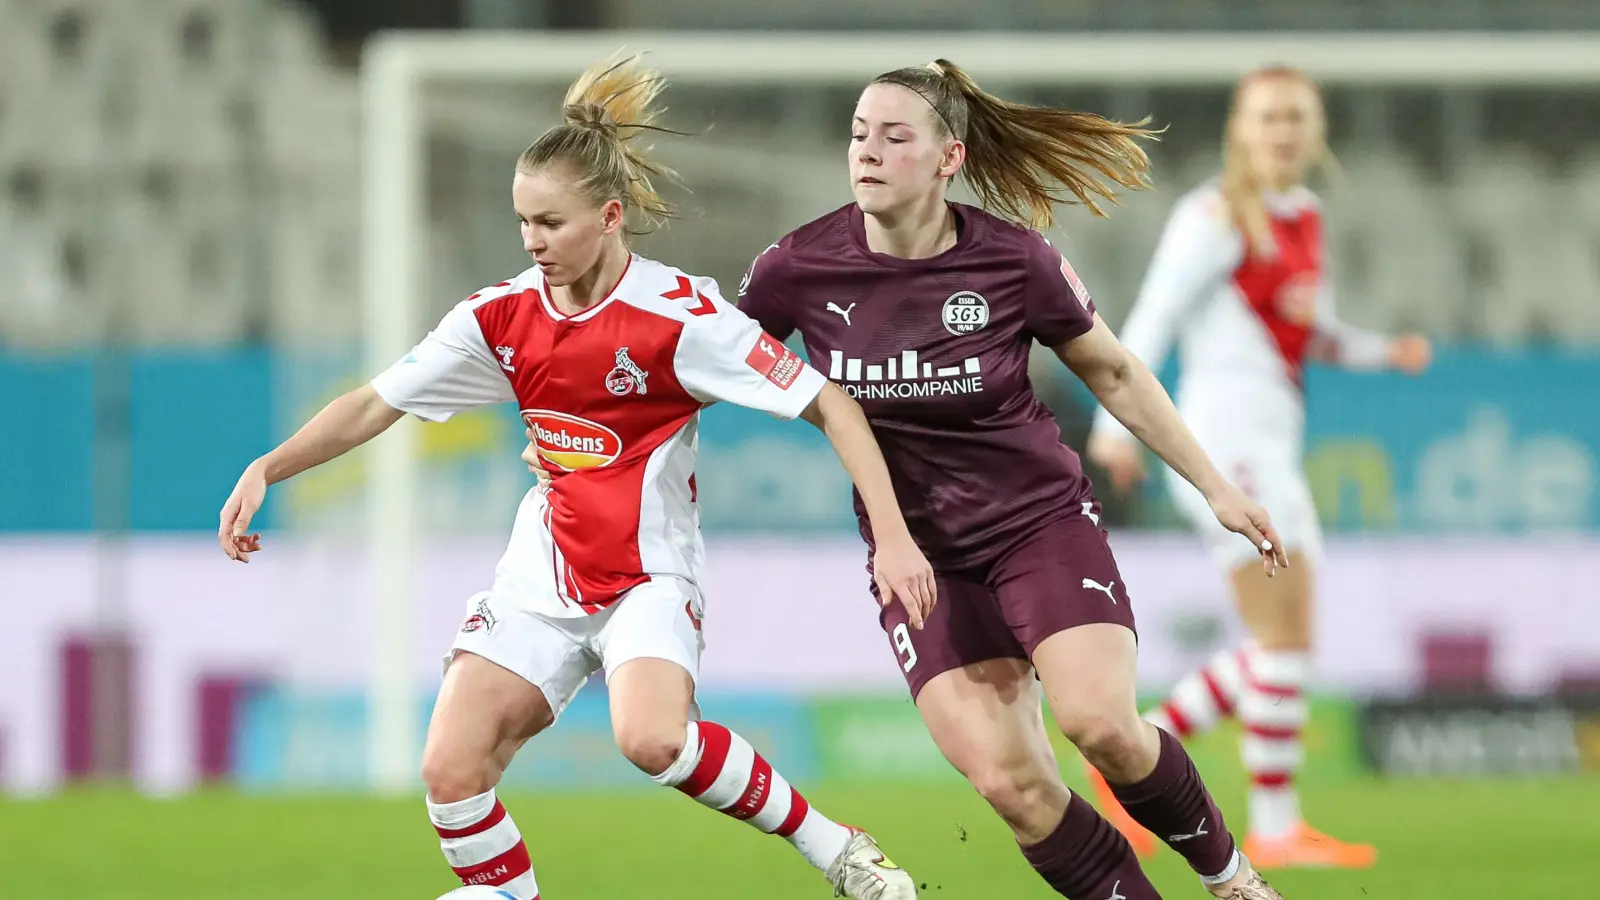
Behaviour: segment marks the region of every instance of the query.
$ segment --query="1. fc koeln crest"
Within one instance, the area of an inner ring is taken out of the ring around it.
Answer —
[[[648,374],[629,358],[627,346],[616,350],[615,366],[606,376],[605,385],[609,392],[617,396],[624,396],[633,391],[643,395],[647,393],[646,379]]]

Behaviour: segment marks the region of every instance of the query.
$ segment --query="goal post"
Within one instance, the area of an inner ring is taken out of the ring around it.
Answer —
[[[1222,87],[1258,64],[1282,62],[1303,68],[1325,85],[1425,87],[1591,87],[1600,81],[1600,34],[1181,34],[771,33],[619,32],[577,34],[456,32],[393,32],[376,35],[367,43],[362,60],[362,290],[365,374],[376,373],[403,355],[434,321],[440,306],[425,314],[424,296],[429,279],[425,92],[437,85],[507,86],[536,81],[563,85],[587,66],[621,48],[643,52],[676,83],[706,87],[793,86],[851,88],[888,69],[944,57],[957,61],[984,84]],[[377,791],[408,790],[416,778],[417,709],[412,665],[417,583],[413,569],[419,548],[419,464],[414,423],[403,422],[368,449],[367,554],[374,640],[369,689],[369,771]]]

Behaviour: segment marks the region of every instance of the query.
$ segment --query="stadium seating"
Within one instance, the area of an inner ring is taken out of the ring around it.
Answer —
[[[359,89],[355,72],[334,62],[311,14],[295,3],[213,0],[116,0],[95,4],[42,0],[0,5],[0,261],[13,276],[0,285],[0,342],[39,347],[86,345],[116,336],[147,344],[273,340],[295,345],[352,341],[359,330]],[[1556,171],[1498,135],[1467,150],[1462,163],[1419,166],[1425,155],[1388,143],[1339,139],[1343,175],[1325,186],[1343,316],[1374,327],[1421,329],[1445,338],[1595,340],[1600,325],[1600,147],[1582,147],[1575,162]],[[672,99],[675,120],[760,136],[735,151],[713,143],[662,152],[691,185],[684,224],[642,240],[642,248],[717,276],[729,290],[763,243],[847,198],[829,95],[795,89],[740,108],[714,92],[686,88]],[[493,94],[462,90],[429,107],[438,174],[430,177],[430,217],[435,228],[428,284],[444,304],[480,283],[485,270],[504,271],[521,262],[514,238],[483,210],[498,209],[506,159],[536,131],[542,88],[522,91],[526,120],[490,113]],[[1125,316],[1172,200],[1217,169],[1216,149],[1210,135],[1162,143],[1156,191],[1133,196],[1104,223],[1067,211],[1053,237],[1074,257],[1109,321]]]

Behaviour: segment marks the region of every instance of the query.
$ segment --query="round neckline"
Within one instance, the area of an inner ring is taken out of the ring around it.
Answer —
[[[866,216],[857,203],[850,204],[849,227],[852,240],[859,252],[869,261],[889,268],[916,269],[933,267],[963,250],[972,242],[976,221],[960,204],[946,201],[946,207],[955,215],[957,224],[957,239],[950,247],[933,256],[920,258],[904,258],[871,250],[867,241],[864,222]]]

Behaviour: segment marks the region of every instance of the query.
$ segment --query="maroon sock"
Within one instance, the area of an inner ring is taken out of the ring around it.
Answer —
[[[1086,801],[1073,794],[1060,823],[1048,837],[1036,844],[1022,848],[1023,854],[1046,882],[1059,893],[1073,900],[1160,900],[1159,894],[1143,872],[1127,840]]]
[[[1130,817],[1178,852],[1202,878],[1215,876],[1227,869],[1233,858],[1235,842],[1225,825],[1222,815],[1178,738],[1157,727],[1160,738],[1160,749],[1155,769],[1148,777],[1132,785],[1111,785],[1112,791]]]

